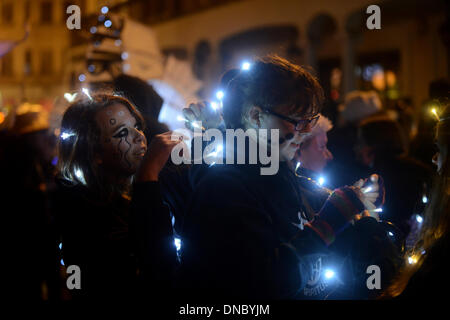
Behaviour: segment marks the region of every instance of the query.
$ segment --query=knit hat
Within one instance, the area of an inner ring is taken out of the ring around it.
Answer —
[[[378,95],[375,91],[369,91],[365,92],[361,91],[352,91],[346,95],[344,104],[339,106],[340,113],[341,119],[346,123],[354,123],[358,122],[367,117],[376,113],[381,110],[382,106],[381,101]]]

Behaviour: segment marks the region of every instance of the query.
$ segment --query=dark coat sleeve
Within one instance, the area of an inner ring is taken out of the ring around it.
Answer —
[[[170,294],[173,287],[174,270],[175,270],[177,263],[176,249],[174,245],[174,241],[169,209],[163,202],[161,194],[160,187],[158,182],[141,182],[135,184],[134,187],[131,205],[131,210],[136,247],[136,252],[138,259],[141,280],[144,291],[149,294],[156,293],[160,296]]]
[[[182,236],[183,244],[182,259],[183,263],[180,282],[186,295],[207,298],[224,298],[279,299],[294,297],[310,276],[311,262],[317,260],[317,255],[327,251],[325,243],[308,227],[296,240],[295,244],[301,248],[298,249],[287,243],[281,243],[271,217],[250,187],[243,182],[242,177],[223,174],[219,176],[209,175],[200,182],[195,191],[187,215]]]

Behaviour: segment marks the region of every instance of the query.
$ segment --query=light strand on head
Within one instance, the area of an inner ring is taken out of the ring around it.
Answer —
[[[86,88],[82,88],[82,92],[88,97],[90,101],[93,101],[93,99],[89,92],[89,89]]]

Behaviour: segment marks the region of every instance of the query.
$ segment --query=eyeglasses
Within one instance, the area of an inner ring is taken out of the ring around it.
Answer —
[[[287,121],[295,126],[295,130],[298,131],[302,131],[309,125],[313,128],[317,123],[321,115],[317,115],[307,119],[295,120],[291,118],[275,112],[271,110],[267,109],[262,109],[266,112],[277,117],[286,121]]]

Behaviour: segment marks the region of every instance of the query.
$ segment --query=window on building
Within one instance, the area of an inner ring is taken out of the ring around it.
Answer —
[[[13,76],[13,54],[10,52],[2,57],[0,60],[0,73],[2,76],[9,77]]]
[[[44,76],[53,74],[54,71],[53,66],[53,52],[50,50],[45,50],[44,52],[43,50],[41,57],[40,74]]]
[[[48,1],[43,1],[41,4],[41,23],[45,24],[49,24],[52,22],[53,10],[53,6],[52,2]]]
[[[3,24],[12,24],[13,22],[13,8],[14,10],[13,3],[10,1],[6,2],[5,1],[2,5],[2,9],[1,20]]]
[[[24,11],[25,18],[25,22],[31,21],[30,20],[30,15],[31,5],[30,0],[27,0],[25,3],[25,13]]]
[[[33,73],[32,60],[32,55],[31,50],[27,50],[25,53],[24,70],[25,75],[30,75]]]

